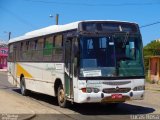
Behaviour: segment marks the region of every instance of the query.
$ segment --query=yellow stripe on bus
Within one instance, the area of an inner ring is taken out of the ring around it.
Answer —
[[[20,77],[21,73],[22,75],[23,73],[24,77],[29,78],[33,78],[32,75],[19,64],[17,64],[17,75],[16,73],[17,77]]]

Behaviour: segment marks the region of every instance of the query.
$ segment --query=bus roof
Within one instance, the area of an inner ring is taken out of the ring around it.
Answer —
[[[131,23],[133,22],[130,22],[124,21],[108,20],[87,20],[83,21],[79,21],[63,25],[54,25],[50,26],[40,29],[35,30],[30,32],[28,32],[21,36],[11,39],[10,39],[8,43],[16,42],[19,41],[28,39],[42,36],[54,33],[62,32],[63,31],[76,29],[78,28],[78,24],[81,22],[98,21],[96,22],[100,21],[104,21],[117,22]],[[137,23],[132,23],[134,24],[135,24]]]

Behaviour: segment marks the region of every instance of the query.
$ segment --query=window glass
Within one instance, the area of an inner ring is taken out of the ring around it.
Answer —
[[[45,46],[46,47],[43,47],[49,49],[53,47],[53,37],[47,37],[45,40],[45,44],[44,42]]]
[[[144,75],[142,56],[141,40],[139,36],[135,35],[119,34],[115,34],[114,40],[115,40],[116,59],[116,61],[118,68],[118,72],[119,76],[140,76]]]
[[[25,43],[21,42],[20,49],[22,51],[24,51],[24,44]]]
[[[38,50],[43,49],[43,44],[44,40],[45,39],[42,38],[38,39],[37,48]]]
[[[44,54],[43,59],[45,61],[51,61],[52,57],[53,47],[53,37],[51,36],[46,38],[45,37],[44,45],[43,56]]]
[[[61,47],[62,45],[62,35],[56,35],[55,38],[55,47]]]
[[[81,37],[80,40],[80,76],[85,77],[106,76],[110,77],[119,76],[123,77],[128,76],[140,76],[144,75],[142,56],[142,50],[141,45],[142,47],[141,38],[137,35],[117,34],[116,33],[113,37],[107,36],[109,37]]]
[[[20,56],[19,56],[21,52],[20,49],[20,45],[22,45],[18,42],[17,44],[16,42],[16,61],[19,61],[20,60]]]
[[[29,46],[30,42],[28,41],[26,41],[26,50],[29,50]]]
[[[106,37],[101,37],[103,38],[100,38],[99,42],[100,48],[106,48],[107,44],[106,46],[107,42],[106,41]]]
[[[62,45],[63,39],[62,35],[56,35],[55,38],[55,47],[53,49],[53,56],[52,60],[55,61],[62,61],[63,57],[63,50]]]
[[[13,61],[13,44],[9,45],[9,50],[8,61]]]
[[[62,35],[56,35],[54,39],[54,36],[50,36],[46,37],[47,38],[42,37],[38,39],[34,39],[21,41],[16,44],[18,47],[16,49],[16,59],[19,61],[30,61],[28,62],[35,61],[62,61],[63,57],[63,51],[62,44],[63,40],[62,39]],[[9,46],[9,55],[8,59],[13,59],[13,44]]]
[[[88,39],[87,42],[87,48],[89,49],[93,49],[93,40],[92,39]]]
[[[38,40],[33,41],[35,42],[34,49],[37,50],[37,48]]]
[[[86,31],[95,31],[96,29],[96,24],[92,23],[87,23],[84,28]]]
[[[115,56],[114,45],[109,43],[113,42],[111,37],[82,37],[80,40],[80,76],[83,77],[91,77],[109,76],[113,76],[115,73]]]
[[[29,50],[34,50],[35,48],[35,41],[30,41],[29,48]]]
[[[103,31],[112,31],[110,32],[115,31],[119,31],[119,25],[117,24],[112,24],[106,23],[102,23],[101,26]]]

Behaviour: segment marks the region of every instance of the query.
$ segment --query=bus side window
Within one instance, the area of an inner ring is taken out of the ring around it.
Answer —
[[[44,54],[43,59],[45,61],[51,61],[52,57],[53,47],[53,37],[51,36],[47,37],[46,37],[44,41],[44,45],[43,56]]]
[[[33,51],[35,47],[35,42],[33,41],[31,41],[29,45],[29,49],[32,53],[32,49]]]
[[[10,45],[9,46],[9,54],[8,57],[9,55],[8,60],[9,62],[13,62],[13,44],[12,44]]]
[[[24,49],[25,44],[24,43],[26,42],[21,42],[20,45],[20,61],[22,61],[27,60],[24,58],[26,58],[25,54],[26,56],[25,51],[25,47]]]
[[[30,52],[31,54],[31,59],[29,60],[35,61],[39,60],[37,58],[37,51],[38,53],[37,48],[37,44],[38,40],[37,39],[30,42],[31,45],[32,43]]]
[[[39,38],[41,39],[38,39],[37,48],[37,50],[42,50],[44,45],[43,44],[44,39],[43,38]]]
[[[46,37],[44,41],[44,47],[45,49],[49,49],[53,47],[53,37],[51,36],[47,37]]]
[[[56,35],[55,38],[55,47],[62,47],[62,35]]]
[[[20,49],[20,51],[23,51],[23,45],[24,47],[23,42],[21,42]]]
[[[27,41],[26,42],[26,51],[30,50],[29,49],[29,43],[31,42]]]
[[[44,38],[42,37],[37,40],[36,51],[36,61],[42,61],[43,57],[43,52],[44,42]]]
[[[16,61],[19,61],[20,59],[19,54],[20,56],[20,46],[19,42],[17,43],[16,44]]]
[[[34,49],[37,50],[37,44],[38,40],[33,41],[35,42]]]
[[[54,40],[54,45],[55,45],[53,49],[53,59],[51,60],[56,61],[62,61],[63,59],[63,46],[62,48],[63,42],[63,36],[61,35],[55,35]]]

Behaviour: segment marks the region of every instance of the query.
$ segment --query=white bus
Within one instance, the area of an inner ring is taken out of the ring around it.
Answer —
[[[63,107],[67,106],[68,101],[79,103],[96,103],[100,102],[109,103],[117,103],[124,102],[128,100],[136,99],[138,100],[143,99],[144,95],[145,83],[143,58],[143,54],[142,50],[143,46],[140,31],[138,25],[135,23],[119,21],[95,20],[90,21],[80,21],[64,25],[54,25],[27,33],[22,36],[9,40],[8,74],[8,80],[13,84],[21,88],[22,95],[27,95],[28,90],[53,96],[56,96],[58,100],[59,106]]]

